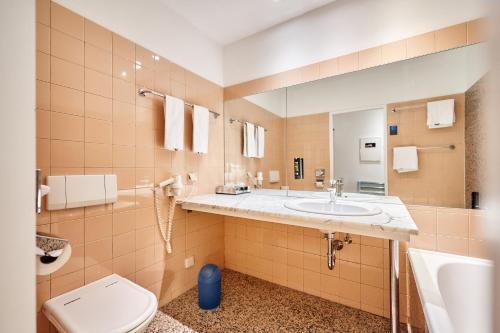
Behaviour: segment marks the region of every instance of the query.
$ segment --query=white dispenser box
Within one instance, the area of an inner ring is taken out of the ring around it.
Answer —
[[[359,150],[360,162],[370,162],[372,163],[381,161],[381,137],[369,137],[367,138],[360,138],[359,143]]]
[[[117,180],[116,175],[68,175],[66,176],[48,176],[47,181],[48,185],[51,189],[47,199],[47,210],[54,210],[90,206],[116,202],[117,200]]]

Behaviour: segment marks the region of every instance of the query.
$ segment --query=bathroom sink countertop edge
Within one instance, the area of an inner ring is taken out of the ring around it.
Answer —
[[[347,204],[361,204],[374,208],[379,208],[383,213],[372,216],[337,216],[297,211],[285,207],[285,202],[306,197],[311,198],[323,198],[324,193],[314,192],[295,192],[296,196],[287,196],[278,190],[258,190],[248,194],[238,195],[207,194],[186,198],[181,201],[183,209],[258,220],[270,222],[318,229],[323,231],[352,233],[367,236],[405,241],[409,241],[410,235],[418,233],[418,229],[406,207],[397,197],[386,197],[374,196],[363,201],[347,198],[339,199],[339,202]]]

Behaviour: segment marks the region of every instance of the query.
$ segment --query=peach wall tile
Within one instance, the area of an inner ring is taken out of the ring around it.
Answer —
[[[85,142],[101,143],[105,143],[110,144],[112,143],[112,122],[97,119],[85,118]]]
[[[347,246],[345,246],[343,250],[339,252],[339,258],[342,260],[358,263],[360,262],[361,258],[360,250],[360,245],[354,243]],[[326,251],[322,251],[322,253],[326,253]]]
[[[339,281],[338,291],[337,295],[342,298],[359,303],[360,299],[361,285],[358,283],[346,280],[341,279],[337,280]]]
[[[468,237],[469,233],[468,226],[468,214],[466,210],[460,209],[450,209],[438,208],[437,213],[437,226],[438,234],[441,235],[451,236],[464,238]]]
[[[39,138],[50,138],[50,119],[51,111],[37,110],[36,113],[36,137]]]
[[[440,251],[445,252],[462,255],[468,255],[468,242],[466,238],[460,238],[454,237],[437,235],[437,250]]]
[[[100,26],[89,20],[85,19],[85,42],[91,44],[109,52],[113,51],[112,50],[112,33],[108,30]]]
[[[113,173],[117,175],[117,180],[118,184],[117,185],[119,190],[127,189],[131,189],[135,188],[135,168],[113,168]]]
[[[383,303],[383,296],[384,290],[380,288],[378,288],[371,286],[361,284],[361,293],[360,295],[361,299],[361,303],[367,305],[381,309],[383,309],[384,304]]]
[[[130,232],[126,233],[116,236],[113,237],[113,256],[116,257],[131,253],[135,251],[135,231]]]
[[[320,256],[312,254],[304,253],[303,256],[303,266],[304,270],[307,270],[315,272],[320,272],[321,263],[325,263],[324,262]]]
[[[142,229],[148,227],[155,226],[154,232],[155,231],[157,231],[155,222],[156,220],[155,210],[152,206],[150,207],[142,208],[138,208],[136,211],[135,226],[136,229]],[[172,235],[174,237],[183,236],[186,230],[182,230],[184,231],[180,234],[177,232],[173,232]],[[176,227],[178,224],[177,222]]]
[[[36,152],[37,150],[36,159],[36,164],[37,168],[42,168],[50,167],[50,140],[48,139],[37,139],[36,142]]]
[[[36,47],[37,51],[40,51],[44,53],[50,53],[50,28],[47,26],[43,24],[39,23],[37,23],[36,28]]]
[[[153,69],[148,68],[143,66],[144,67],[138,68],[136,66],[136,71],[135,76],[136,74],[136,85],[144,87],[152,87],[154,84],[154,73]]]
[[[50,82],[51,74],[51,70],[50,57],[48,54],[41,52],[37,52],[36,55],[36,79],[41,81]]]
[[[131,42],[120,36],[116,34],[113,34],[113,55],[116,55],[131,61],[135,61],[135,45]]]
[[[135,45],[136,53],[135,57],[137,62],[138,60],[142,65],[143,66],[152,69],[155,67],[154,53],[144,48],[139,45]]]
[[[112,63],[112,55],[110,52],[94,46],[90,44],[85,44],[85,67],[90,69],[95,70],[104,74],[111,75],[113,66]]]
[[[469,45],[477,43],[486,41],[488,38],[488,23],[486,18],[482,18],[467,22],[467,44]]]
[[[113,58],[113,77],[121,79],[130,82],[135,82],[135,77],[136,67],[134,62],[121,57],[115,56]]]
[[[424,234],[422,233],[417,236],[411,236],[410,246],[416,248],[418,248],[430,250],[436,250],[437,248],[437,235],[435,234]]]
[[[359,69],[359,56],[358,52],[347,55],[343,56],[342,56],[338,58],[338,66],[339,74],[347,73],[355,71]]]
[[[488,239],[487,222],[487,215],[483,212],[471,210],[469,214],[469,237],[476,240],[483,240]]]
[[[95,241],[112,236],[113,228],[113,217],[110,213],[106,215],[97,216],[95,217],[85,218],[85,242],[91,242]]]
[[[364,69],[374,67],[381,65],[382,61],[382,56],[381,47],[377,47],[365,50],[359,52],[359,69]]]
[[[113,255],[114,256],[113,263],[113,273],[116,273],[122,276],[129,276],[129,275],[134,273],[136,269],[135,268],[135,253],[133,253],[121,256],[117,256],[117,255],[114,250]]]
[[[382,63],[385,64],[400,61],[406,59],[407,55],[406,46],[406,40],[401,40],[403,41],[399,41],[383,45],[382,48]]]
[[[115,204],[114,202],[113,208],[114,212],[120,211],[124,211],[128,210],[135,209],[135,190],[119,190],[118,193],[118,200]]]
[[[36,109],[50,110],[50,85],[48,82],[44,82],[39,80],[36,80]]]
[[[384,260],[383,255],[383,249],[376,247],[361,245],[361,262],[364,266],[365,265],[373,266],[381,268],[383,267]]]
[[[135,160],[136,167],[153,167],[154,165],[154,148],[141,147],[137,147],[136,150],[136,162]]]
[[[50,25],[50,13],[51,1],[49,0],[37,0],[36,3],[36,21],[44,24],[48,26]]]
[[[82,117],[70,115],[65,114],[56,112],[52,112],[51,119],[51,138],[60,140],[83,141],[84,135],[84,118]]]
[[[82,17],[59,5],[53,2],[51,4],[51,26],[58,30],[66,33],[83,41],[84,33],[84,21]]]
[[[84,219],[77,219],[73,220],[55,223],[51,223],[51,233],[52,233],[60,237],[68,240],[73,245],[79,245],[84,243]]]
[[[467,45],[467,24],[463,23],[436,31],[436,51],[442,51]]]
[[[132,211],[127,211],[113,214],[113,226],[112,230],[114,235],[118,235],[130,232],[135,230],[135,210],[130,210]]]
[[[59,85],[79,90],[83,90],[84,84],[84,71],[82,66],[60,59],[59,58],[51,57],[51,82]]]
[[[89,69],[85,69],[85,91],[93,94],[109,98],[113,97],[112,96],[113,86],[111,76]]]
[[[84,44],[82,40],[73,37],[57,30],[51,28],[51,55],[68,61],[80,65],[84,65]]]
[[[85,144],[85,167],[112,167],[112,148],[111,144],[86,143]]]
[[[136,242],[135,240],[136,249],[142,249],[146,247],[154,245],[154,226],[150,226],[140,229],[136,230]]]
[[[108,260],[112,259],[113,253],[113,243],[111,237],[107,238],[96,241],[90,242],[85,244],[85,267],[89,267]]]
[[[131,104],[133,104],[135,100],[135,88],[134,84],[131,83],[120,79],[113,78],[113,86],[112,93],[113,99],[123,102]]]
[[[421,56],[433,53],[435,52],[435,32],[430,32],[413,37],[409,38],[407,41],[407,54],[408,58],[418,57]]]
[[[428,209],[410,209],[410,213],[414,221],[417,225],[419,229],[419,232],[430,234],[437,234],[437,212],[435,208]]]
[[[150,246],[139,250],[135,252],[136,260],[136,270],[141,270],[145,268],[154,264],[155,263],[154,258],[154,250],[155,250],[154,246]]]
[[[75,289],[84,285],[84,269],[68,274],[63,276],[55,278],[51,280],[51,297],[55,297],[60,295],[71,290]]]
[[[113,103],[113,121],[116,123],[135,123],[135,109],[133,104],[126,103],[114,100]]]
[[[487,242],[483,240],[469,239],[468,248],[468,254],[469,256],[481,258],[488,259],[492,260],[493,258],[492,254]]]
[[[360,264],[346,261],[338,261],[339,267],[339,277],[342,279],[349,280],[355,282],[360,282]]]
[[[367,285],[379,288],[383,288],[384,286],[384,272],[382,268],[365,265],[361,265],[360,268],[360,279],[361,283]]]
[[[85,93],[85,117],[88,118],[99,119],[108,121],[112,121],[113,115],[112,111],[113,109],[113,104],[111,99],[89,93]]]
[[[135,147],[131,146],[123,146],[113,145],[113,166],[116,167],[134,167],[135,165]]]
[[[51,167],[82,167],[84,164],[84,146],[83,142],[78,142],[55,140],[51,140],[50,145],[51,152],[50,155],[51,163]]]
[[[84,261],[85,257],[84,254],[84,250],[85,246],[83,245],[78,245],[72,246],[72,251],[71,256],[67,263],[62,267],[51,275],[51,278],[62,276],[73,272],[78,271],[84,268]]]
[[[89,267],[86,267],[84,271],[85,284],[88,284],[97,280],[105,277],[111,274],[112,274],[112,262],[113,261],[109,260]]]
[[[50,297],[50,281],[45,281],[41,283],[38,283],[36,287],[37,303],[37,312],[41,311],[42,306],[44,302],[48,300]]]
[[[57,112],[80,116],[84,116],[84,95],[82,91],[81,91],[66,87],[52,84],[50,89],[51,101],[51,110]]]

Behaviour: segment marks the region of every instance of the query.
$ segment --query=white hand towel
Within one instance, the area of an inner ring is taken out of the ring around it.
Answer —
[[[164,149],[171,150],[175,151],[179,150],[183,150],[184,146],[184,101],[180,99],[170,96],[166,96],[165,100],[164,113],[165,123],[164,127],[165,131],[164,138]]]
[[[278,170],[270,170],[269,173],[269,182],[272,183],[278,183],[280,180],[280,175]]]
[[[427,103],[427,124],[430,129],[434,128],[438,128],[451,127],[455,121],[454,103],[454,99],[447,99],[449,100],[436,101]]]
[[[244,125],[244,156],[252,158],[252,157],[256,157],[256,150],[255,129],[255,125],[251,123],[245,122]]]
[[[209,127],[209,111],[207,108],[196,105],[194,105],[193,112],[193,152],[196,153],[204,154],[208,153]]]
[[[400,173],[410,172],[418,170],[418,162],[417,147],[413,146],[407,147],[397,147],[393,148],[393,169]]]
[[[259,126],[257,126],[256,129],[256,136],[257,146],[256,157],[261,158],[261,159],[264,158],[265,142],[265,130],[263,127]]]

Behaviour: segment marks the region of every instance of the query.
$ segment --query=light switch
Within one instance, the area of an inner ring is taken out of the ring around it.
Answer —
[[[64,209],[66,208],[66,199],[65,176],[47,176],[47,185],[51,188],[47,198],[47,210],[51,210]]]
[[[115,175],[105,175],[105,202],[108,203],[112,203],[117,201],[117,176]]]

